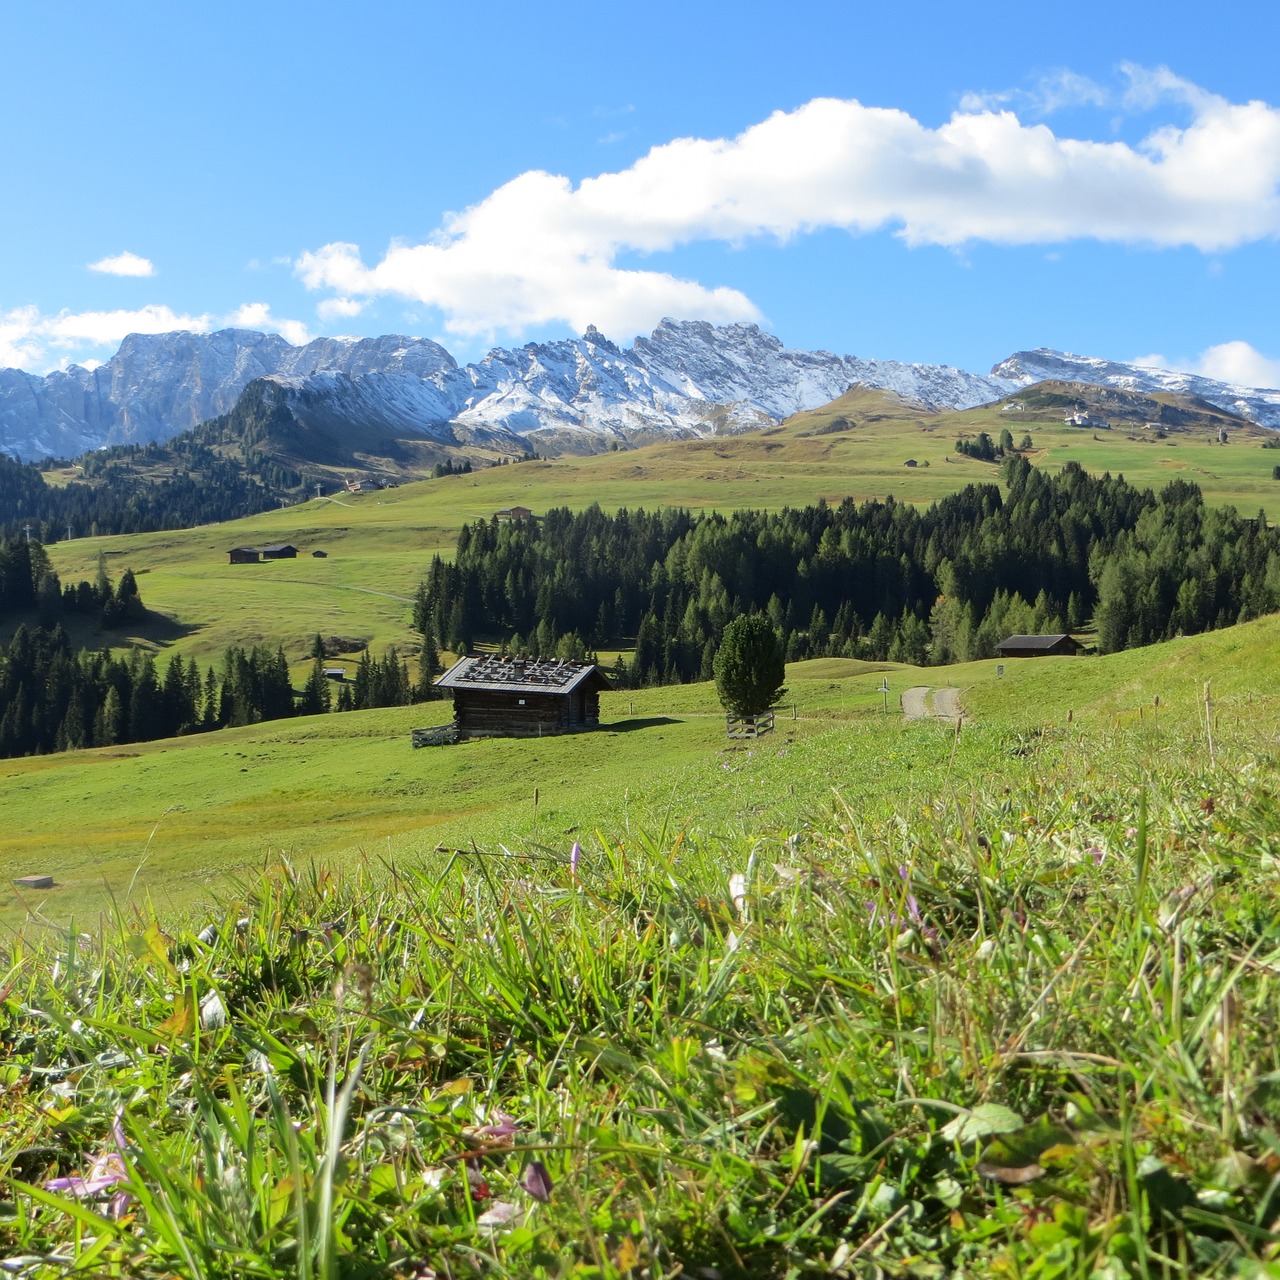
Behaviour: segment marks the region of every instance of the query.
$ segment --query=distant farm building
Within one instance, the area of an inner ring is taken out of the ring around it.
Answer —
[[[347,674],[347,668],[344,666],[325,666],[323,669],[323,674],[325,678],[336,681],[341,682],[345,681]]]
[[[519,659],[491,656],[463,657],[435,682],[437,687],[452,690],[455,728],[458,739],[490,737],[532,737],[562,734],[599,726],[599,691],[613,687],[596,664],[550,659]]]
[[[1055,634],[1053,635],[1012,635],[997,646],[998,657],[1006,658],[1076,655],[1082,651],[1083,646],[1068,634]]]
[[[495,514],[499,520],[520,520],[532,518],[533,514],[531,510],[522,506],[514,506],[512,507],[498,510]]]
[[[259,551],[255,548],[245,547],[239,547],[229,550],[229,563],[236,564],[258,563],[260,559]]]
[[[260,549],[263,560],[274,560],[290,558],[296,558],[298,553],[297,548],[289,544],[270,544]]]
[[[327,552],[318,548],[311,553],[314,558],[327,558]]]
[[[345,482],[345,492],[356,493],[376,491],[384,487],[377,479],[364,478]]]
[[[1078,411],[1065,415],[1064,423],[1071,426],[1088,428],[1109,429],[1111,425],[1108,421],[1094,417],[1087,412]]]

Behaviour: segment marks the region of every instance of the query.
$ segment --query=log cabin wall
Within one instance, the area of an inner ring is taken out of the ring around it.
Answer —
[[[565,733],[599,723],[599,694],[586,694],[580,690],[566,694],[471,690],[458,688],[454,693],[454,720],[460,738],[494,737],[535,737]]]

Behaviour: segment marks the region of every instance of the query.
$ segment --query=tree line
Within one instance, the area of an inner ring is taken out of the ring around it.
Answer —
[[[81,460],[86,482],[74,481],[63,486],[47,484],[39,468],[0,455],[0,535],[12,538],[30,532],[33,539],[48,544],[65,538],[178,529],[260,513],[277,506],[277,495],[288,489],[207,448],[188,441],[166,445],[124,446],[87,455]]]
[[[440,667],[434,646],[422,646],[415,680],[393,647],[379,659],[364,651],[351,681],[339,684],[336,695],[325,673],[322,638],[315,637],[309,674],[300,695],[291,686],[289,663],[281,646],[232,646],[202,673],[195,661],[175,655],[162,665],[144,648],[114,654],[110,649],[77,651],[63,624],[72,615],[87,615],[104,629],[147,619],[134,573],[127,568],[115,584],[100,561],[96,581],[62,586],[41,543],[0,539],[0,622],[17,622],[11,641],[0,645],[0,758],[148,740],[304,714],[404,705],[437,696],[431,684]]]
[[[301,694],[295,694],[284,648],[265,645],[231,646],[203,674],[195,660],[176,655],[161,664],[145,649],[76,651],[62,624],[49,627],[20,623],[8,644],[0,646],[0,758],[145,741],[302,715],[403,705],[434,695],[428,678],[411,681],[407,663],[391,648],[380,660],[364,652],[352,680],[339,685],[336,697],[323,671],[323,657],[316,656]]]
[[[889,500],[694,516],[686,510],[549,512],[538,520],[480,520],[461,529],[452,562],[435,556],[415,599],[414,622],[423,635],[459,652],[484,639],[516,650],[560,655],[635,644],[628,678],[639,684],[711,679],[717,645],[730,618],[759,611],[769,617],[781,637],[787,661],[825,655],[940,663],[990,657],[1005,634],[1076,630],[1095,620],[1101,649],[1109,651],[1231,624],[1280,607],[1280,532],[1228,508],[1207,508],[1197,486],[1176,480],[1158,495],[1110,475],[1092,476],[1073,463],[1051,476],[1015,453],[1002,464],[1005,487],[975,483],[923,510]]]

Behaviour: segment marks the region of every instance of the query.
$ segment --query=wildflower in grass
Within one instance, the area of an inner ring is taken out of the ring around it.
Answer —
[[[491,1190],[483,1174],[473,1163],[468,1163],[466,1169],[467,1184],[472,1200],[477,1202],[489,1199],[491,1195]]]
[[[741,873],[734,873],[729,878],[729,891],[735,909],[743,922],[747,922],[747,908],[746,891],[747,885],[746,876]]]
[[[495,1201],[489,1208],[476,1219],[477,1225],[485,1227],[500,1227],[512,1225],[519,1216],[520,1212],[519,1206],[511,1202]]]
[[[521,1126],[519,1121],[513,1116],[501,1111],[496,1111],[486,1124],[474,1128],[468,1131],[475,1136],[496,1141],[509,1141],[519,1130]]]
[[[576,881],[578,877],[581,856],[581,847],[579,842],[575,841],[572,846],[569,863],[571,876]]]
[[[70,1196],[76,1199],[97,1199],[112,1188],[129,1181],[129,1175],[124,1165],[123,1154],[125,1138],[118,1116],[111,1130],[116,1149],[96,1158],[84,1176],[74,1175],[52,1179],[44,1182],[44,1190]],[[111,1195],[106,1210],[106,1216],[112,1219],[119,1219],[127,1212],[133,1198],[128,1191],[120,1190]]]
[[[532,1160],[525,1168],[520,1180],[520,1185],[533,1199],[542,1203],[548,1203],[554,1184],[544,1165],[539,1160]]]

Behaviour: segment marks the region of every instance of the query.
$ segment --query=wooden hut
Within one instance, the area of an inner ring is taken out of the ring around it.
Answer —
[[[514,659],[487,655],[462,658],[435,682],[438,687],[453,691],[454,723],[458,739],[489,737],[535,737],[574,732],[599,726],[599,691],[613,687],[597,665],[553,659]]]
[[[289,558],[296,558],[298,553],[297,548],[289,544],[269,544],[261,548],[261,555],[264,560],[273,560]]]
[[[1083,646],[1071,636],[1067,634],[1055,634],[1051,635],[1012,635],[997,646],[998,657],[1006,658],[1075,655],[1080,653]]]
[[[259,551],[255,548],[245,547],[237,547],[229,550],[229,563],[234,564],[259,563],[260,559]]]

